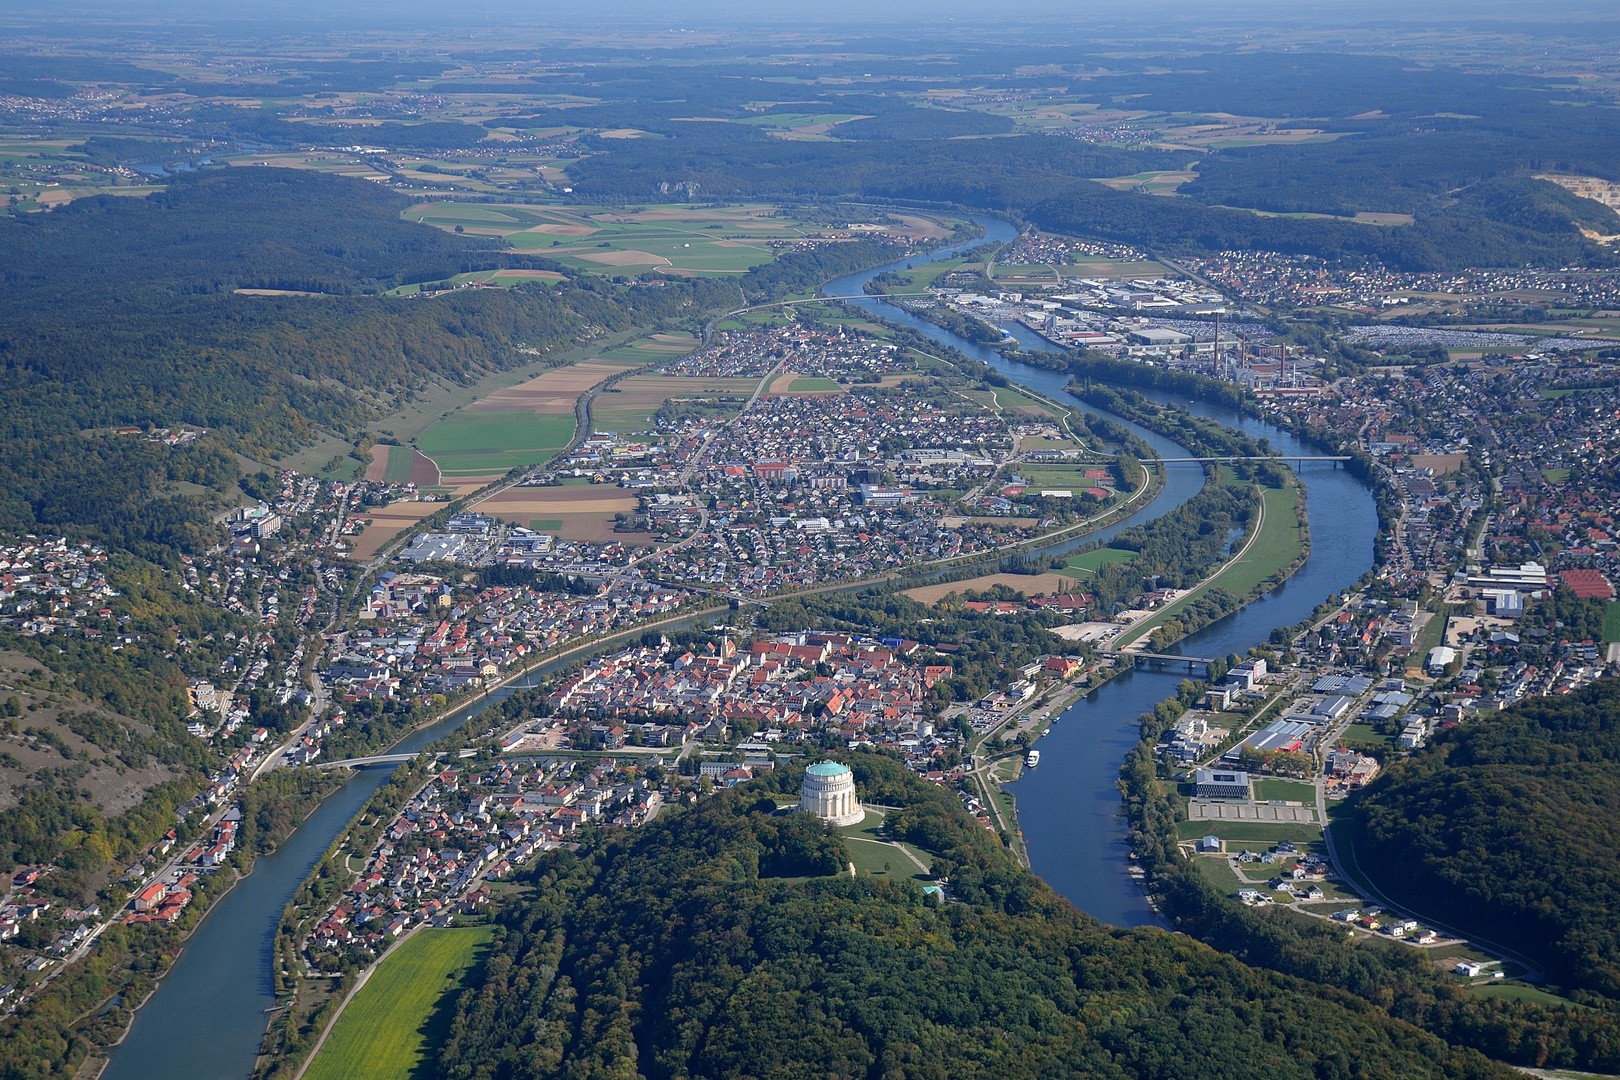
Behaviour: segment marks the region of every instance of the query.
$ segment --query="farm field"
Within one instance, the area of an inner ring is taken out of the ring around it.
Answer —
[[[1152,171],[1126,176],[1101,178],[1096,181],[1116,190],[1135,191],[1156,195],[1174,195],[1181,185],[1193,181],[1197,174],[1190,171],[1174,170],[1172,171]]]
[[[743,274],[751,267],[773,261],[786,244],[827,231],[823,227],[805,225],[765,204],[719,207],[662,206],[643,210],[582,206],[560,207],[529,205],[440,202],[419,204],[403,212],[405,218],[451,231],[459,227],[467,234],[503,237],[517,251],[545,256],[574,269],[600,273],[639,273],[655,269],[676,276]],[[917,230],[926,226],[944,236],[948,231],[938,223],[919,217]],[[894,232],[906,231],[906,226],[895,226]]]
[[[835,381],[824,377],[800,375],[790,372],[785,372],[774,379],[767,392],[772,396],[811,396],[845,393],[844,388]]]
[[[567,539],[600,542],[616,540],[627,543],[646,543],[649,539],[643,534],[614,533],[615,514],[634,512],[641,505],[637,496],[612,484],[556,487],[513,487],[497,493],[475,505],[472,509],[524,527],[539,528]]]
[[[759,385],[760,379],[749,377],[715,378],[637,374],[623,379],[593,401],[592,420],[594,429],[616,431],[622,434],[652,429],[654,417],[666,400],[705,399],[712,403],[725,404],[731,413],[738,412]]]
[[[346,1080],[363,1076],[370,1080],[409,1080],[427,1062],[448,1032],[450,1015],[438,1007],[447,994],[461,990],[493,933],[493,927],[429,929],[419,931],[384,960],[344,1010],[323,1047],[305,1073],[307,1080]]]
[[[420,488],[437,486],[441,479],[438,468],[432,460],[422,455],[411,447],[391,444],[375,444],[372,449],[372,461],[365,470],[365,478],[374,482],[389,483],[414,483]]]
[[[440,467],[441,473],[454,477],[504,473],[513,468],[543,463],[568,444],[574,433],[573,416],[544,415],[524,410],[467,410],[452,416],[423,435],[418,444]]]
[[[574,435],[576,402],[581,394],[614,375],[667,354],[642,350],[632,345],[600,357],[545,372],[522,383],[501,388],[455,412],[424,432],[418,440],[418,448],[435,462],[444,476],[452,478],[503,474],[513,468],[542,464],[570,442]]]
[[[922,603],[932,605],[954,592],[960,595],[970,590],[985,590],[997,585],[1004,585],[1027,597],[1057,594],[1075,591],[1079,584],[1076,579],[1054,573],[1035,575],[1023,575],[996,573],[958,581],[934,584],[906,590],[904,594]]]

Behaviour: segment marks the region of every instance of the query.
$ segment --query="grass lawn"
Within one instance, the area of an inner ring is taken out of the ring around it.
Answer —
[[[1234,894],[1243,888],[1251,887],[1248,883],[1242,882],[1232,871],[1230,865],[1224,856],[1198,856],[1193,859],[1193,865],[1202,876],[1221,892],[1229,895]]]
[[[1603,628],[1603,638],[1604,642],[1620,641],[1620,601],[1610,601],[1605,610],[1605,616]]]
[[[1048,415],[1053,415],[1050,409],[1037,400],[1013,388],[997,387],[994,391],[994,399],[997,407],[1004,410],[1011,409],[1026,409],[1037,410]]]
[[[1560,484],[1568,481],[1571,474],[1571,470],[1567,468],[1556,468],[1552,469],[1543,469],[1543,474],[1548,483],[1555,484]]]
[[[1258,800],[1265,801],[1277,800],[1302,802],[1312,806],[1315,801],[1315,785],[1279,779],[1257,779],[1254,783],[1255,796]]]
[[[884,817],[880,812],[868,810],[864,820],[856,825],[838,829],[858,873],[892,877],[896,879],[911,878],[928,881],[929,876],[901,851],[881,836]],[[925,867],[931,864],[932,856],[927,852],[912,845],[901,845]]]
[[[371,1080],[408,1080],[426,1062],[447,1033],[451,1015],[438,1007],[446,995],[462,990],[465,976],[475,967],[494,929],[481,927],[465,929],[429,929],[421,931],[384,960],[361,991],[350,1001],[306,1075],[309,1080],[351,1080],[357,1076]]]
[[[1095,573],[1103,567],[1111,563],[1127,561],[1134,558],[1137,553],[1129,550],[1104,547],[1070,557],[1064,565],[1069,568]]]
[[[821,392],[836,393],[840,392],[844,389],[836,382],[830,378],[800,375],[795,377],[787,388],[792,393],[817,393]]]
[[[386,483],[408,483],[414,456],[413,450],[407,446],[391,446],[376,446],[372,452],[386,452],[388,456],[384,478]]]
[[[1412,655],[1421,663],[1423,658],[1435,647],[1442,643],[1444,632],[1451,610],[1448,604],[1439,604],[1431,619],[1426,623],[1423,631],[1417,642]]]
[[[529,528],[534,531],[541,532],[555,532],[561,529],[564,523],[562,519],[532,519],[529,524]]]
[[[911,278],[911,284],[885,287],[885,295],[912,296],[926,294],[929,287],[941,276],[962,266],[968,260],[962,259],[947,259],[931,263],[917,263],[913,269],[898,271],[900,277]]]
[[[444,473],[500,472],[514,467],[538,464],[547,460],[568,443],[574,433],[574,417],[570,415],[540,415],[524,410],[460,411],[426,431],[419,439],[419,448],[436,462]]]
[[[1556,1007],[1583,1007],[1572,1001],[1525,984],[1502,982],[1494,982],[1486,984],[1470,985],[1465,992],[1470,996],[1501,999],[1511,1001],[1529,1002]]]
[[[1213,576],[1174,603],[1122,634],[1117,643],[1122,646],[1143,637],[1156,627],[1172,620],[1211,588],[1219,586],[1235,597],[1242,597],[1296,560],[1303,549],[1303,537],[1296,516],[1296,506],[1299,493],[1296,485],[1280,489],[1262,488],[1265,514],[1259,535],[1240,559],[1230,561]]]
[[[1321,829],[1315,825],[1256,822],[1216,821],[1181,821],[1177,827],[1178,840],[1195,840],[1207,835],[1214,835],[1224,840],[1242,843],[1273,844],[1281,840],[1292,840],[1298,843],[1311,843],[1321,841]]]
[[[1362,723],[1353,723],[1346,728],[1338,740],[1339,744],[1351,749],[1365,748],[1380,749],[1389,749],[1393,744],[1392,737],[1382,734],[1371,725]]]

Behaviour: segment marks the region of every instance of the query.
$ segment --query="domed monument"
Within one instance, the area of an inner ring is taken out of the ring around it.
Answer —
[[[798,807],[800,811],[812,813],[831,825],[839,827],[857,824],[864,819],[865,813],[856,796],[852,772],[847,766],[832,761],[823,761],[810,766],[805,771]]]

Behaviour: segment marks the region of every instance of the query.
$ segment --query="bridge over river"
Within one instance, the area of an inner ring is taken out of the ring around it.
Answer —
[[[361,768],[373,765],[395,765],[413,760],[421,755],[412,753],[391,753],[352,758],[318,763],[312,766],[318,768]],[[463,749],[458,752],[458,758],[465,759],[476,755],[477,749]],[[434,754],[435,758],[446,758],[448,754],[442,751]]]

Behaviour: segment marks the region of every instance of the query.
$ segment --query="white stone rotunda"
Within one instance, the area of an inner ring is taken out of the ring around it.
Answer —
[[[858,824],[864,819],[865,813],[856,796],[852,772],[847,766],[835,762],[825,761],[809,766],[805,772],[798,807],[800,811],[812,813],[831,825],[840,827]]]

